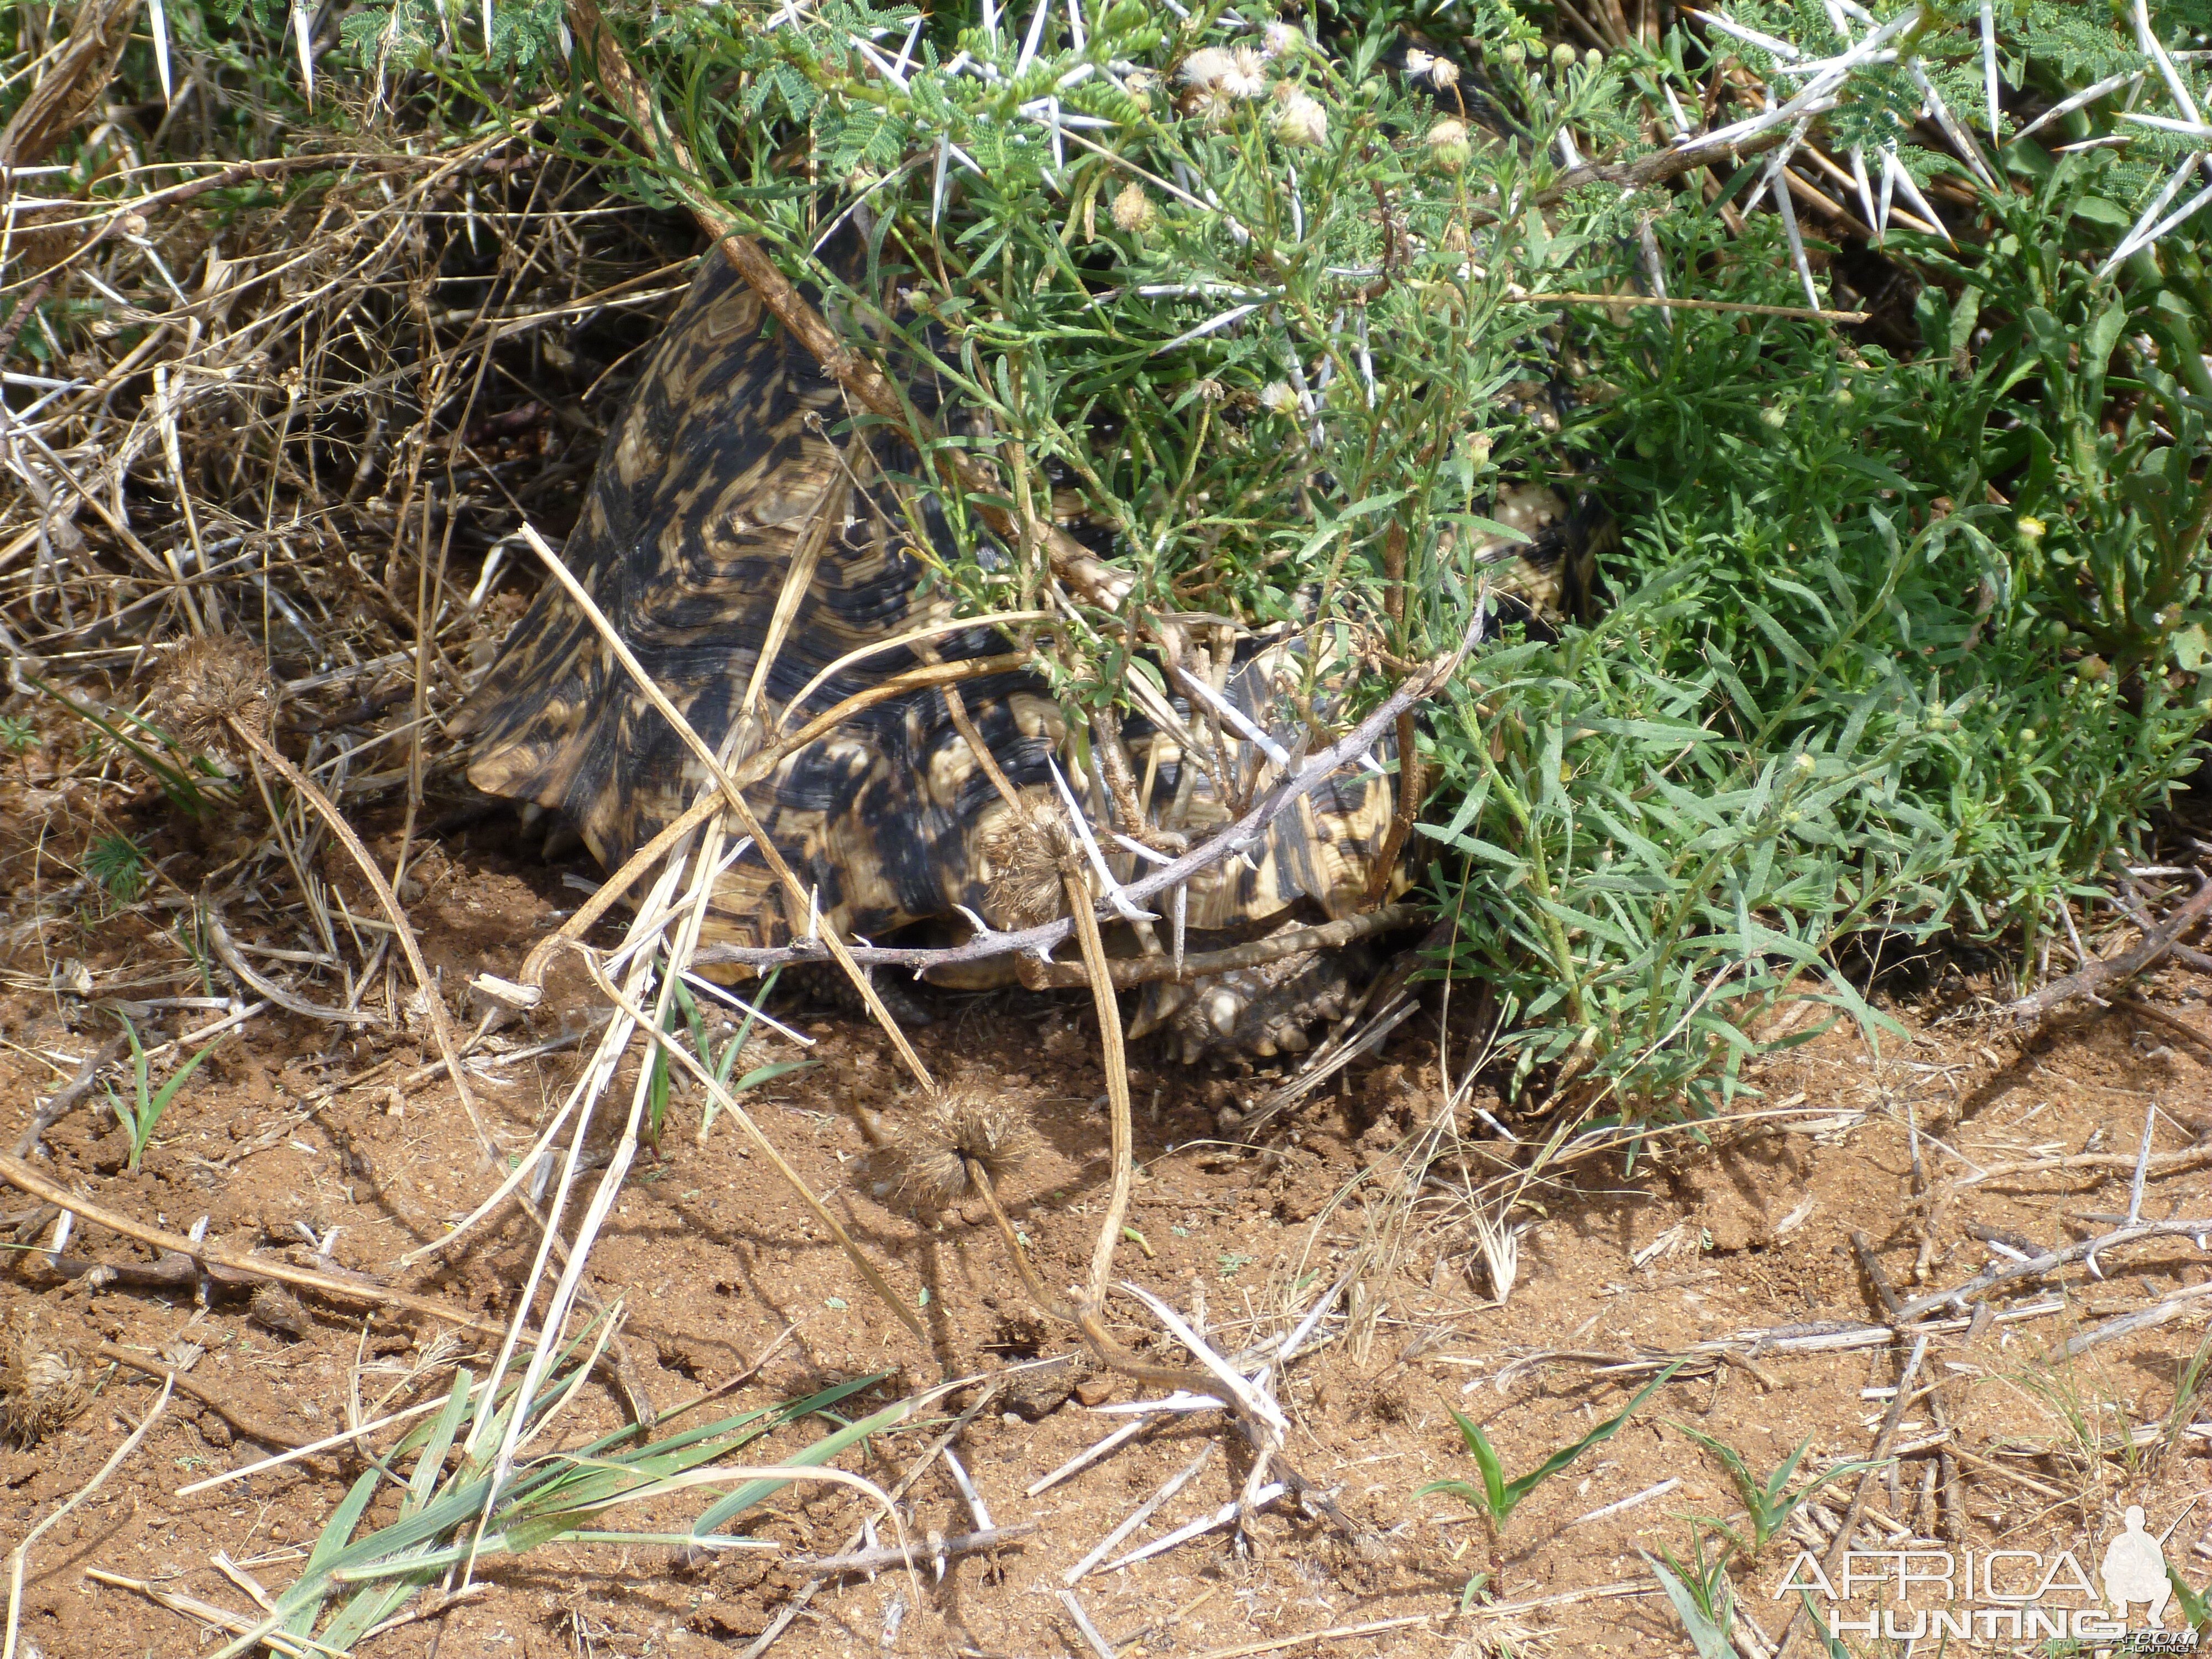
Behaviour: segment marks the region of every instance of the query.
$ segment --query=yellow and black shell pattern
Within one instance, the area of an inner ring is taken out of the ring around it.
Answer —
[[[879,428],[840,434],[852,411],[802,345],[764,323],[761,304],[724,261],[710,253],[608,438],[580,520],[562,556],[647,672],[724,763],[922,659],[904,646],[879,650],[826,678],[797,709],[789,702],[848,653],[955,617],[942,593],[927,590],[915,532],[946,550],[952,539],[936,502],[893,482],[916,469]],[[810,896],[800,911],[750,848],[718,880],[707,936],[723,945],[775,946],[824,926],[876,941],[912,922],[991,912],[987,850],[1010,811],[955,727],[940,690],[917,690],[872,706],[782,762],[750,795],[755,812]],[[456,721],[474,750],[467,775],[483,792],[538,804],[570,820],[599,862],[613,868],[685,810],[708,783],[702,767],[559,586],[548,581],[504,643]],[[1187,925],[1198,931],[1243,928],[1297,908],[1339,917],[1359,908],[1395,805],[1387,747],[1375,765],[1340,774],[1275,823],[1263,842],[1191,884]],[[1068,726],[1040,677],[1013,672],[964,682],[963,703],[998,763],[1025,799],[1055,801],[1055,755],[1097,823],[1097,781],[1068,757]],[[1127,730],[1153,821],[1195,835],[1227,815],[1213,779],[1255,773],[1261,757],[1228,732],[1188,780],[1173,743],[1135,721]],[[1222,690],[1262,728],[1297,731],[1281,692],[1297,674],[1281,646],[1248,652]],[[933,647],[947,661],[1004,653],[1005,635],[981,626],[936,637]],[[787,607],[780,646],[760,671],[780,604]]]

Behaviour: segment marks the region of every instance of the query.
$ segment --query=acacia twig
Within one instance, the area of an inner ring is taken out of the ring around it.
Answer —
[[[1247,812],[1169,864],[1156,866],[1121,886],[1122,897],[1135,905],[1170,890],[1257,842],[1268,823],[1337,772],[1356,763],[1394,723],[1399,713],[1431,696],[1448,684],[1480,634],[1479,616],[1456,647],[1405,679],[1346,735],[1312,757],[1266,792]],[[1074,933],[1074,920],[1066,918],[1016,932],[988,932],[963,945],[940,948],[844,947],[854,961],[865,964],[906,966],[917,970],[968,963],[1019,952],[1044,956]],[[823,949],[810,941],[772,948],[706,945],[695,959],[702,963],[728,963],[765,968],[823,959]]]
[[[2096,1000],[2103,988],[2133,978],[2168,954],[2183,935],[2212,908],[2212,882],[2206,882],[2160,926],[2148,933],[2138,946],[2117,957],[2091,962],[2077,972],[2007,1005],[2002,1012],[2023,1020],[2040,1017],[2066,1002],[2081,997]]]

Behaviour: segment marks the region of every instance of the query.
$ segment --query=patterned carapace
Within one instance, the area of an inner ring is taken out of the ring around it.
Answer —
[[[842,659],[957,615],[915,544],[950,550],[953,538],[934,497],[897,481],[916,471],[914,456],[880,425],[840,434],[852,410],[803,347],[764,321],[759,301],[711,253],[613,428],[564,560],[671,700],[727,766],[832,706],[925,660],[906,644],[876,650],[814,682]],[[820,923],[876,941],[913,923],[990,912],[988,845],[1010,811],[957,730],[941,691],[919,689],[873,705],[786,760],[751,793],[756,813],[808,891]],[[602,863],[612,868],[685,810],[708,781],[695,756],[640,693],[586,617],[550,581],[509,635],[457,721],[475,746],[468,776],[483,791],[533,802],[565,817]],[[1359,908],[1395,804],[1393,777],[1354,769],[1330,781],[1275,823],[1264,843],[1193,882],[1186,914],[1193,933],[1251,932],[1296,911],[1337,918]],[[1040,676],[1011,672],[963,682],[965,708],[1001,769],[1027,800],[1054,803],[1055,755],[1097,823],[1108,818],[1089,772],[1070,762],[1067,724]],[[1216,781],[1255,775],[1259,750],[1197,717],[1208,763],[1185,767],[1176,743],[1139,719],[1127,732],[1152,823],[1195,836],[1226,816]],[[1522,597],[1537,613],[1575,611],[1590,589],[1590,538],[1547,490],[1523,514],[1541,534],[1510,562]],[[708,933],[726,945],[775,945],[808,931],[755,849],[745,852],[718,881]],[[1296,730],[1283,690],[1304,677],[1304,644],[1249,641],[1224,665],[1223,693],[1260,726]],[[951,662],[1006,653],[1004,634],[980,626],[933,637],[926,647]],[[1214,1036],[1271,1051],[1270,1033],[1224,1030],[1215,996]]]

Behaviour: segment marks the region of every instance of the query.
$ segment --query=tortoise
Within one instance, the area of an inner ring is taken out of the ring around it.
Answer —
[[[911,453],[881,432],[837,435],[848,412],[838,388],[796,340],[764,325],[762,303],[722,258],[707,258],[611,430],[563,561],[704,741],[730,764],[781,721],[787,728],[934,655],[953,663],[1006,653],[1004,635],[986,623],[845,658],[958,617],[914,532],[949,550],[953,533],[936,498],[897,481],[917,471]],[[718,878],[705,937],[731,946],[782,945],[820,922],[866,940],[965,915],[1009,926],[994,876],[1013,811],[961,736],[943,691],[917,689],[877,703],[784,760],[749,796],[763,828],[809,893],[814,915],[799,915],[753,848]],[[457,718],[476,787],[559,814],[605,866],[616,867],[687,808],[708,781],[695,756],[642,696],[581,611],[549,581],[514,627]],[[1264,842],[1191,882],[1185,923],[1196,940],[1250,938],[1292,919],[1339,918],[1362,909],[1395,808],[1395,780],[1378,764],[1333,777],[1270,828]],[[1342,1010],[1341,977],[1309,957],[1151,994],[1131,1033],[1170,1026],[1188,1060],[1216,1051],[1263,1055],[1305,1048],[1310,1021]],[[959,694],[997,765],[1025,801],[1056,800],[1055,757],[1079,784],[1089,776],[1070,757],[1070,722],[1039,675],[1010,671],[967,679]],[[1193,836],[1230,816],[1219,785],[1253,775],[1261,757],[1221,722],[1198,720],[1213,751],[1192,766],[1158,723],[1132,719],[1125,734],[1153,824]],[[1509,555],[1524,603],[1538,616],[1573,615],[1591,592],[1595,521],[1544,490],[1516,506],[1537,538]],[[1284,732],[1295,724],[1279,692],[1304,641],[1249,635],[1216,665],[1220,694],[1255,725]],[[781,603],[786,613],[776,650],[760,672]]]

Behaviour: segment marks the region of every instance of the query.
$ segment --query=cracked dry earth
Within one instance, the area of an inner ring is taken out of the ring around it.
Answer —
[[[1514,1208],[1518,1268],[1504,1301],[1449,1182],[1429,1186],[1394,1260],[1359,1281],[1351,1329],[1292,1364],[1282,1387],[1293,1461],[1382,1543],[1363,1551],[1279,1506],[1077,1586],[1094,1627],[1125,1654],[1688,1653],[1637,1549],[1688,1552],[1692,1516],[1738,1510],[1724,1470],[1685,1430],[1722,1438],[1763,1475],[1807,1440],[1808,1469],[1865,1455],[1881,1429],[1902,1350],[1866,1327],[1879,1304],[1854,1232],[1900,1297],[1965,1281],[2006,1252],[2088,1237],[2124,1211],[2148,1105],[2154,1161],[2141,1203],[2148,1218],[2206,1214],[2212,1085],[2212,1011],[2180,972],[2142,988],[2166,1023],[2118,1006],[2034,1035],[1899,1006],[1908,1035],[1874,1052],[1833,1031],[1764,1070],[1748,1116],[1711,1137],[1583,1158]],[[699,1141],[697,1102],[680,1089],[659,1155],[642,1158],[589,1260],[595,1296],[624,1302],[630,1374],[659,1410],[732,1382],[726,1410],[881,1373],[860,1406],[968,1375],[994,1386],[951,1447],[996,1526],[1036,1528],[995,1554],[829,1583],[781,1631],[777,1655],[1087,1653],[1058,1595],[1068,1568],[1210,1443],[1206,1465],[1122,1547],[1133,1549],[1233,1500],[1249,1465],[1211,1413],[1170,1419],[1048,1490],[1033,1484],[1125,1420],[1103,1411],[1138,1391],[1069,1355],[1078,1344],[1031,1312],[979,1215],[917,1215],[861,1137],[854,1108],[899,1114],[905,1093],[882,1037],[841,1016],[799,1015],[815,1064],[751,1096],[758,1122],[899,1286],[926,1297],[927,1348],[874,1302],[851,1265],[726,1120]],[[2168,1418],[2212,1297],[2062,1361],[2060,1345],[2212,1278],[2212,1258],[2170,1237],[1992,1294],[1989,1316],[1939,1322],[1893,1443],[1906,1455],[1866,1486],[1863,1537],[2101,1553],[2127,1503],[2142,1504],[2191,1583],[2209,1577],[2206,1409]],[[473,1204],[496,1176],[404,1010],[358,1037],[271,1012],[248,1020],[179,1092],[139,1171],[98,1091],[47,1134],[35,1167],[110,1212],[221,1243],[377,1274]],[[1223,1113],[1260,1088],[1139,1059],[1136,1237],[1116,1261],[1232,1349],[1278,1331],[1383,1230],[1407,1138],[1441,1111],[1434,1011],[1246,1149],[1224,1136]],[[258,1461],[269,1449],[182,1396],[107,1481],[30,1549],[18,1650],[64,1659],[213,1652],[222,1633],[96,1571],[249,1614],[248,1582],[281,1590],[362,1464],[324,1455],[183,1497],[177,1489]],[[302,1439],[445,1390],[455,1359],[483,1371],[493,1338],[316,1300],[272,1314],[230,1285],[134,1285],[155,1254],[94,1224],[76,1228],[54,1270],[44,1222],[12,1252],[0,1312],[56,1347],[200,1353],[188,1376],[240,1416]],[[806,1580],[793,1555],[842,1549],[869,1512],[850,1489],[787,1487],[746,1528],[787,1552],[692,1559],[672,1548],[570,1544],[485,1563],[466,1601],[364,1644],[380,1656],[744,1654]],[[1019,1106],[1043,1142],[1005,1193],[1048,1283],[1081,1279],[1106,1180],[1101,1079],[1081,998],[947,998],[915,1040],[939,1078]],[[36,837],[17,826],[6,848],[12,903],[0,1000],[0,1132],[12,1143],[33,1109],[116,1029],[97,1000],[200,993],[159,898],[116,915],[40,909]],[[550,872],[505,862],[487,831],[431,849],[411,912],[447,985],[512,965],[572,898]],[[1422,1486],[1474,1473],[1447,1408],[1480,1420],[1516,1474],[1619,1410],[1644,1375],[1607,1366],[1761,1329],[1782,1339],[1685,1366],[1622,1432],[1534,1492],[1495,1540],[1464,1504]],[[86,1486],[156,1398],[146,1376],[93,1362],[90,1404],[37,1446],[0,1452],[0,1537],[9,1544]],[[586,985],[557,975],[545,1008],[500,1036],[477,1070],[490,1133],[509,1154],[526,1147],[581,1060],[557,1042],[595,1018]],[[507,1320],[535,1237],[513,1212],[404,1284],[489,1325]],[[979,1397],[975,1383],[842,1463],[888,1487]],[[969,1532],[975,1515],[940,1458],[908,1493],[910,1534]],[[1785,1540],[1738,1584],[1747,1626],[1778,1638],[1790,1608],[1770,1594],[1795,1543]],[[620,1401],[595,1380],[575,1394],[557,1432],[572,1445],[622,1422]],[[1510,1112],[1480,1093],[1455,1126],[1485,1157]],[[1829,1486],[1799,1524],[1817,1544],[1850,1500],[1852,1483]],[[1171,1359],[1140,1306],[1115,1303],[1122,1340]],[[623,1516],[636,1528],[684,1526],[696,1503]],[[1490,1599],[1461,1613],[1461,1586],[1480,1571]],[[163,1036],[211,1014],[150,1014]],[[781,1037],[751,1057],[800,1058]]]

